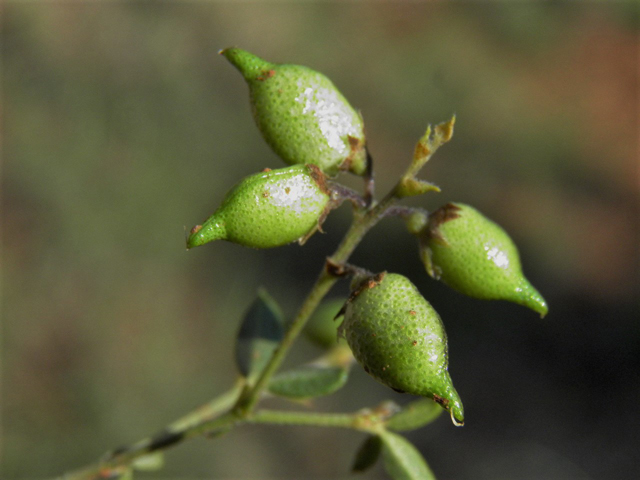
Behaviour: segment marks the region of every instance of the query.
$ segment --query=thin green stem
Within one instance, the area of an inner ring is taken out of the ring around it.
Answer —
[[[301,412],[287,411],[259,410],[254,413],[246,419],[247,423],[277,424],[280,425],[310,425],[322,427],[336,427],[353,429],[357,422],[357,415],[353,414]]]
[[[374,433],[383,430],[386,421],[397,412],[397,406],[391,402],[384,402],[376,407],[363,409],[353,413],[326,413],[291,411],[283,411],[262,409],[254,412],[243,421],[246,423],[289,425],[309,425],[323,427],[345,428]]]
[[[234,414],[228,413],[215,419],[206,421],[201,424],[192,426],[184,431],[174,433],[167,431],[159,434],[151,439],[151,443],[146,439],[135,444],[125,451],[121,452],[88,467],[64,475],[58,480],[82,480],[103,478],[108,477],[108,472],[123,466],[130,465],[137,459],[153,452],[160,451],[194,437],[218,431],[226,431],[233,427],[239,420]]]
[[[167,429],[173,431],[184,431],[194,426],[199,425],[206,421],[214,418],[230,409],[236,402],[244,384],[244,379],[240,379],[230,390],[226,392],[170,424]]]
[[[159,433],[130,445],[116,449],[108,454],[100,461],[93,465],[64,475],[62,480],[75,480],[97,478],[101,472],[110,470],[119,466],[131,464],[135,460],[154,451],[160,450],[206,432],[227,428],[239,420],[235,416],[228,414],[224,416],[219,416],[234,405],[243,386],[244,381],[238,381],[230,390],[215,398],[172,423]]]
[[[250,413],[258,401],[262,392],[266,387],[270,379],[279,367],[286,356],[291,346],[304,326],[307,320],[323,298],[337,280],[337,278],[330,276],[324,269],[302,306],[298,314],[291,324],[283,339],[275,351],[271,359],[260,375],[253,387],[248,386],[243,393],[237,403],[235,409],[240,416],[245,416]]]

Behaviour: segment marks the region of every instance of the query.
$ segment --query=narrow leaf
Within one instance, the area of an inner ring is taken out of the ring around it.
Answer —
[[[416,168],[416,171],[420,169],[426,163],[439,147],[446,143],[452,138],[455,121],[455,114],[449,121],[439,124],[433,129],[429,125],[425,134],[420,139],[416,145],[413,158],[413,164]]]
[[[164,465],[164,456],[162,452],[158,451],[139,457],[133,461],[132,466],[135,470],[144,471],[153,471],[161,469]]]
[[[440,192],[440,188],[435,184],[422,180],[414,178],[404,178],[399,185],[396,191],[396,195],[401,198],[421,195],[431,191]]]
[[[344,385],[348,378],[348,369],[340,367],[331,367],[327,368],[315,366],[303,366],[296,369],[281,373],[273,377],[268,387],[270,392],[276,395],[292,399],[306,399],[330,394],[336,391]]]
[[[386,424],[389,429],[396,431],[405,431],[412,430],[423,427],[438,418],[444,409],[430,398],[424,398],[412,402],[402,408],[402,410],[390,418]]]
[[[372,467],[377,461],[380,455],[382,447],[382,442],[379,436],[375,435],[370,435],[363,443],[358,450],[356,454],[352,468],[352,472],[362,473]]]
[[[418,450],[410,442],[400,435],[387,431],[380,435],[383,444],[382,449],[385,469],[390,476],[395,480],[435,480],[435,476]]]
[[[236,348],[236,362],[242,375],[249,377],[253,377],[259,374],[269,360],[273,352],[283,337],[283,317],[280,309],[275,301],[264,290],[260,289],[257,298],[246,313],[237,337]]]

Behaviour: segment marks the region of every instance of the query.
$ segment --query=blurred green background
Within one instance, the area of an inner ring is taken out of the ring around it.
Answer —
[[[282,164],[262,140],[250,116],[246,87],[238,73],[216,52],[235,44],[273,61],[305,64],[328,75],[364,117],[381,193],[390,187],[405,167],[425,126],[458,115],[454,139],[431,160],[421,176],[440,185],[443,192],[409,202],[432,210],[449,200],[471,203],[508,230],[520,247],[526,274],[548,300],[551,313],[543,320],[519,306],[468,299],[427,278],[412,239],[398,220],[385,220],[367,237],[352,261],[374,271],[387,269],[408,275],[440,312],[449,335],[452,376],[466,407],[466,427],[454,428],[444,416],[432,426],[409,434],[440,479],[635,478],[639,467],[640,379],[638,108],[638,3],[367,3],[43,3],[5,2],[2,12],[2,108],[4,133],[2,185],[2,478],[46,478],[93,461],[109,449],[151,433],[229,387],[234,380],[233,341],[241,316],[263,284],[291,316],[349,223],[347,206],[330,215],[324,234],[314,236],[303,249],[295,245],[269,251],[253,251],[222,242],[185,252],[183,231],[210,215],[228,188],[246,174]],[[169,452],[165,469],[148,478],[345,478],[362,434],[307,428],[245,427],[217,440],[194,440]],[[314,407],[328,411],[357,409],[389,398],[407,402],[356,368],[349,385],[333,397],[318,400]],[[319,350],[301,342],[291,362],[312,358]],[[361,478],[384,478],[380,466]],[[339,284],[334,295],[346,294],[346,285]]]

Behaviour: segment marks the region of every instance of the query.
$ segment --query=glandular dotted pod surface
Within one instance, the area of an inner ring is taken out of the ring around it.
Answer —
[[[537,312],[543,317],[547,314],[548,308],[545,300],[523,275],[519,256],[516,246],[506,232],[498,225],[484,216],[473,207],[460,203],[449,203],[431,214],[428,224],[420,235],[421,256],[428,273],[458,291],[472,297],[491,300],[507,300],[527,307]]]
[[[357,360],[372,377],[397,391],[428,397],[434,400],[450,412],[453,423],[461,426],[464,421],[463,407],[448,371],[448,350],[446,333],[439,315],[408,279],[400,274],[382,273],[359,281],[353,285],[354,291],[344,310],[344,319],[340,329]]]
[[[324,75],[307,67],[298,65],[270,63],[244,50],[237,48],[227,48],[220,52],[241,72],[249,87],[252,112],[257,125],[267,143],[288,164],[315,164],[328,175],[333,176],[343,169],[361,175],[366,171],[365,135],[362,119],[331,81]]]
[[[296,241],[304,242],[321,224],[329,209],[330,193],[325,182],[325,176],[315,165],[296,165],[274,170],[268,169],[245,178],[227,193],[220,206],[204,223],[193,228],[187,240],[187,248],[199,246],[215,240],[225,240],[248,247],[259,248],[270,248],[284,245]]]

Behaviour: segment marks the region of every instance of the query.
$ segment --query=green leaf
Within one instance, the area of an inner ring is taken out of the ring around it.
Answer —
[[[257,298],[246,313],[237,337],[236,348],[236,362],[242,375],[252,378],[259,374],[266,365],[275,349],[283,337],[284,333],[282,312],[275,301],[269,296],[265,290],[259,289]]]
[[[437,419],[444,410],[440,405],[428,398],[424,398],[412,402],[403,407],[401,411],[391,417],[386,424],[387,428],[396,431],[405,431],[417,429],[426,425]]]
[[[403,178],[396,191],[396,195],[401,198],[421,195],[430,191],[441,192],[440,188],[435,184],[414,178]]]
[[[134,460],[131,466],[136,470],[143,471],[155,471],[161,469],[164,465],[164,456],[162,452],[158,451],[140,457]]]
[[[382,441],[378,435],[372,435],[366,438],[366,439],[358,450],[356,454],[352,468],[352,472],[362,473],[372,467],[377,461],[380,455],[382,447]]]
[[[296,369],[281,373],[273,377],[268,387],[270,392],[276,395],[292,399],[305,399],[330,394],[336,391],[344,385],[348,378],[348,369],[340,367],[328,367],[330,368],[309,365],[300,367]]]
[[[383,444],[382,449],[385,469],[390,476],[395,480],[435,480],[435,476],[418,450],[410,442],[400,435],[386,431],[380,435]]]

